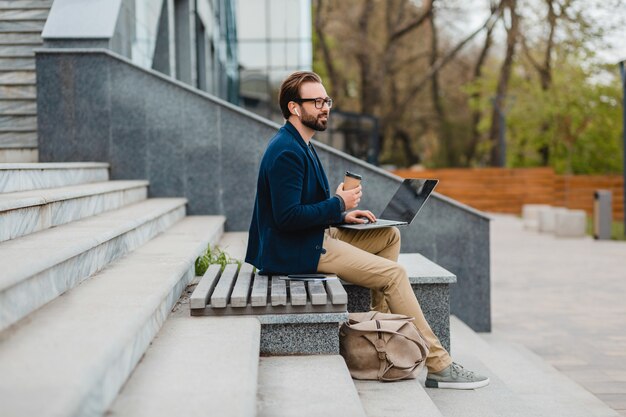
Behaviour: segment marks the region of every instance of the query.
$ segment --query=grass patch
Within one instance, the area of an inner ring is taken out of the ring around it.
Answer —
[[[196,276],[202,276],[211,264],[220,264],[222,269],[228,264],[237,264],[240,268],[243,261],[233,258],[216,245],[212,248],[210,243],[205,251],[205,252],[196,259],[195,264],[195,272]]]

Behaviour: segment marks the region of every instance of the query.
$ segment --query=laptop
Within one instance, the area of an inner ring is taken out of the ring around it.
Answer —
[[[394,226],[407,225],[411,223],[417,215],[428,199],[438,182],[436,179],[405,179],[380,216],[377,216],[377,221],[372,223],[354,224],[343,224],[336,226],[345,229],[364,230]]]

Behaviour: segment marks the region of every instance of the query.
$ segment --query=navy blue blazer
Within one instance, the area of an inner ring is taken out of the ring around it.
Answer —
[[[256,267],[263,274],[282,275],[294,273],[316,273],[322,249],[324,229],[330,225],[342,222],[342,204],[337,196],[331,197],[327,177],[315,152],[310,149],[295,127],[291,123],[287,122],[270,141],[261,161],[253,214],[249,230],[249,237],[245,261]]]

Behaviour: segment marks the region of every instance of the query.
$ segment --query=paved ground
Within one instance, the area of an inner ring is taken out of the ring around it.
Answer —
[[[493,333],[524,344],[559,370],[583,386],[626,417],[626,242],[596,241],[590,238],[574,239],[558,239],[552,236],[524,230],[520,218],[494,214],[491,227],[492,305]]]

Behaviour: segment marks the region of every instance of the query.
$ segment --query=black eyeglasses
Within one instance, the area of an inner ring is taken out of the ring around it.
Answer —
[[[315,108],[319,109],[323,109],[324,104],[327,104],[328,108],[332,108],[333,102],[334,101],[330,98],[301,98],[297,99],[292,100],[299,103],[305,102],[312,101],[315,103]]]

